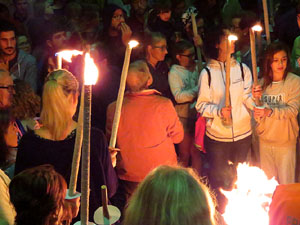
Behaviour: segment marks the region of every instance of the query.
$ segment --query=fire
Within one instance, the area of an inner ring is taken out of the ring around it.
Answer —
[[[72,56],[82,55],[83,53],[82,51],[74,50],[62,50],[64,51],[57,52],[55,55],[60,57],[65,60],[69,62],[73,62],[71,60]]]
[[[98,76],[98,69],[94,62],[93,57],[92,59],[89,53],[86,53],[85,55],[85,59],[84,76],[84,84],[87,85],[93,85],[97,82]]]
[[[237,180],[234,189],[231,191],[227,191],[221,190],[228,200],[228,203],[225,210],[223,217],[227,225],[254,225],[269,225],[269,215],[268,217],[269,206],[271,202],[273,193],[279,183],[273,178],[269,180],[263,171],[257,167],[250,167],[248,164],[244,163],[238,165],[237,170]]]

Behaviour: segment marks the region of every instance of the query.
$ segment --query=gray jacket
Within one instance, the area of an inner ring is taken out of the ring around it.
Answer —
[[[37,89],[37,66],[36,59],[31,55],[27,53],[22,50],[18,50],[18,55],[17,62],[10,68],[10,72],[13,79],[13,80],[18,79],[26,81],[33,89],[36,93]]]

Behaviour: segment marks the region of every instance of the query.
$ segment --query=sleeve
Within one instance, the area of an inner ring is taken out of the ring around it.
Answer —
[[[10,201],[8,186],[9,185],[4,182],[4,178],[1,177],[6,175],[1,171],[0,178],[0,225],[14,225],[14,221],[15,213],[14,209]]]
[[[202,116],[208,118],[221,117],[220,112],[221,108],[219,108],[219,105],[213,103],[212,100],[210,92],[211,92],[208,82],[208,76],[209,76],[206,70],[204,69],[203,69],[200,75],[198,86],[199,86],[199,90],[198,97],[195,108],[201,115]]]
[[[196,93],[195,88],[192,88],[188,90],[183,90],[184,86],[183,80],[177,72],[173,70],[172,69],[169,73],[168,79],[171,91],[174,97],[176,102],[179,103],[192,102],[196,96]]]
[[[37,91],[37,86],[38,80],[37,75],[38,71],[37,67],[36,62],[34,59],[33,61],[27,64],[27,68],[25,70],[25,74],[24,79],[32,88],[36,93]]]
[[[33,146],[29,147],[28,148],[28,143],[27,139],[28,133],[24,135],[23,135],[18,146],[18,151],[16,159],[15,168],[15,175],[16,175],[20,172],[32,166],[32,160],[30,157],[31,154],[27,151]]]
[[[243,98],[243,102],[246,106],[249,109],[253,110],[254,104],[253,98],[252,97],[252,93],[251,93],[253,81],[252,80],[252,75],[250,70],[247,65],[243,64],[242,63],[242,68],[244,72],[244,87]]]
[[[300,79],[296,76],[297,80],[292,80],[289,85],[286,85],[286,90],[288,90],[288,93],[286,93],[286,98],[289,98],[284,106],[276,107],[272,107],[270,108],[274,111],[273,112],[270,117],[276,119],[280,119],[295,118],[298,114],[300,106]]]
[[[167,100],[166,106],[162,108],[163,112],[162,112],[164,116],[163,120],[167,122],[167,126],[166,129],[168,136],[172,138],[174,144],[175,143],[179,143],[183,140],[184,134],[183,126],[182,125],[179,119],[175,109],[171,101],[169,100]]]

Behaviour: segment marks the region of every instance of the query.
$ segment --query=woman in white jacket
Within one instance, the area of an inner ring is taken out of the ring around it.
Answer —
[[[234,54],[234,44],[231,49],[227,49],[227,30],[218,27],[213,29],[206,34],[204,41],[205,52],[209,59],[207,69],[203,69],[200,75],[199,84],[199,92],[196,107],[197,111],[206,119],[206,133],[204,139],[204,143],[209,162],[208,176],[211,187],[216,191],[219,204],[219,210],[222,214],[225,204],[225,197],[220,193],[219,188],[227,189],[231,187],[233,180],[235,166],[240,162],[246,161],[248,153],[251,147],[251,118],[250,111],[253,107],[253,101],[251,97],[252,79],[251,73],[249,69],[246,65],[238,63],[235,59],[231,58],[230,81],[230,97],[231,107],[225,107],[226,56],[228,51]],[[222,124],[222,119],[232,117],[232,126],[227,127]],[[233,163],[233,167],[229,165]]]
[[[184,128],[184,140],[178,144],[178,148],[179,160],[182,165],[186,167],[190,166],[196,170],[199,174],[201,171],[201,156],[199,150],[196,149],[194,145],[194,138],[196,115],[196,111],[194,107],[198,92],[198,87],[199,71],[197,65],[195,61],[195,52],[193,44],[185,40],[183,40],[176,43],[173,54],[173,58],[176,63],[172,65],[168,77],[170,88],[175,100],[175,108]]]

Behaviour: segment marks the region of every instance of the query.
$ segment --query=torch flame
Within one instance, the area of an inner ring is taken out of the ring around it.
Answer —
[[[74,50],[64,50],[59,52],[58,51],[55,55],[55,56],[59,56],[65,60],[69,62],[72,62],[71,57],[72,59],[72,56],[82,55],[83,53],[82,51]]]
[[[89,53],[86,53],[85,55],[85,59],[84,76],[84,84],[87,85],[93,85],[97,82],[98,76],[98,69],[94,62],[93,57],[92,59]]]
[[[129,46],[131,49],[137,46],[138,44],[139,46],[139,42],[135,40],[131,40],[128,44],[129,44]]]
[[[239,38],[235,35],[232,35],[232,34],[228,36],[228,40],[233,41],[239,40],[237,39]]]
[[[262,31],[262,27],[260,25],[256,25],[252,27],[253,32],[254,31],[261,32]]]
[[[272,196],[278,184],[278,182],[273,178],[269,180],[263,171],[257,167],[250,167],[248,164],[244,163],[238,165],[237,170],[237,180],[235,184],[235,188],[231,191],[225,191],[221,189],[221,191],[226,197],[228,201],[223,217],[227,225],[268,225],[269,223],[268,210],[269,212],[269,206],[272,200]]]

